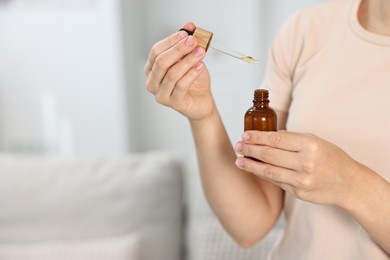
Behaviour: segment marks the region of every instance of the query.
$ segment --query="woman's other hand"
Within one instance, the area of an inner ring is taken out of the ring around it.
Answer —
[[[286,191],[300,199],[316,203],[337,205],[343,207],[347,207],[346,203],[352,200],[352,196],[356,195],[358,190],[363,191],[364,180],[367,174],[374,174],[373,172],[353,159],[341,149],[333,144],[314,135],[289,132],[285,131],[273,132],[248,131],[243,134],[241,141],[236,144],[236,152],[249,158],[241,157],[236,159],[236,165],[240,168],[246,171],[251,172],[257,176],[276,184]],[[258,159],[259,161],[254,160],[250,158]]]

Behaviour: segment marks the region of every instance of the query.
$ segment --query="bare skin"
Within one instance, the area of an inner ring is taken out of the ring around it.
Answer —
[[[367,30],[373,33],[386,36],[390,36],[390,1],[386,0],[363,0],[359,9],[359,20],[363,27]]]
[[[177,32],[154,45],[144,70],[148,77],[146,87],[156,98],[157,102],[175,109],[189,119],[194,139],[203,187],[209,203],[225,228],[241,246],[248,247],[260,240],[272,227],[282,211],[284,192],[288,192],[300,199],[316,203],[338,206],[348,211],[386,252],[390,254],[390,208],[390,184],[378,174],[353,159],[337,146],[311,134],[297,133],[284,131],[270,132],[247,131],[242,135],[242,139],[233,148],[227,135],[210,90],[210,76],[202,60],[205,54],[204,50],[197,47],[196,39],[183,32]],[[390,21],[388,13],[380,18],[372,18],[363,3],[359,15],[363,14],[368,16],[359,20],[371,21],[362,25],[366,28],[374,27],[373,32],[383,31],[383,25]],[[382,11],[377,5],[389,6],[389,0],[362,1],[373,10]],[[279,112],[280,126],[284,127],[287,115]],[[188,22],[183,28],[194,31],[195,25]],[[258,158],[262,162],[252,160],[246,157]],[[236,153],[247,156],[237,158]]]
[[[307,201],[321,204],[334,205],[345,209],[360,223],[377,243],[388,253],[390,252],[390,224],[388,220],[390,215],[390,203],[384,203],[384,201],[390,202],[390,184],[376,173],[367,167],[354,160],[338,147],[314,135],[280,131],[276,133],[253,131],[249,131],[243,134],[242,140],[235,145],[237,153],[262,160],[264,164],[259,162],[245,158],[237,158],[236,163],[237,167],[250,172],[259,177],[273,183],[298,198]]]
[[[211,94],[209,73],[201,60],[204,56],[204,50],[197,48],[196,39],[183,32],[178,32],[155,44],[151,51],[148,61],[145,67],[145,72],[148,77],[146,86],[149,91],[154,94],[158,102],[171,107],[187,117],[191,125],[197,152],[201,178],[206,197],[211,206],[225,228],[242,247],[249,247],[264,236],[272,227],[277,220],[282,209],[283,191],[275,185],[259,178],[240,169],[235,166],[236,155],[223,125]],[[189,23],[183,26],[190,31],[195,29],[195,24]],[[195,54],[198,49],[201,53],[200,57]]]

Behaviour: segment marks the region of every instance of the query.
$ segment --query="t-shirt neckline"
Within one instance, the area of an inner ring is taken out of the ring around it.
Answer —
[[[353,3],[353,7],[351,8],[350,17],[350,23],[353,30],[360,38],[368,42],[379,45],[390,46],[390,36],[381,35],[373,33],[365,29],[360,23],[358,19],[358,12],[361,2],[361,0],[354,0]]]

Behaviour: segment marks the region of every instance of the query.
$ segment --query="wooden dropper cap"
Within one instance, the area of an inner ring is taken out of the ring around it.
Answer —
[[[210,45],[213,35],[213,33],[206,30],[200,28],[196,28],[193,34],[196,38],[199,46],[203,48],[207,51]]]

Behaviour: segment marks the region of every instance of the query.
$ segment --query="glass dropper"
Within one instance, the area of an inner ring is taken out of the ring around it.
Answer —
[[[258,61],[252,57],[247,55],[245,55],[236,51],[222,46],[216,43],[210,43],[209,49],[210,48],[211,48],[218,51],[222,53],[230,56],[241,60],[251,64],[258,64]]]
[[[190,31],[186,29],[183,28],[179,30],[186,31],[189,35],[193,35],[197,38],[198,42],[198,44],[202,47],[207,51],[209,47],[224,54],[233,57],[251,64],[258,64],[258,61],[251,56],[245,55],[234,50],[224,47],[223,46],[213,42],[211,42],[213,35],[213,33],[206,30],[200,28],[196,28],[195,31]]]

